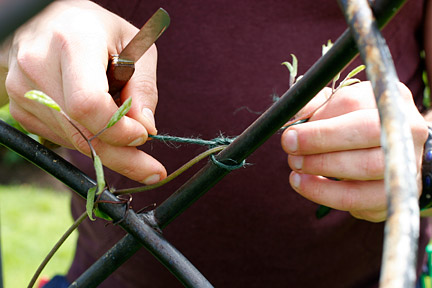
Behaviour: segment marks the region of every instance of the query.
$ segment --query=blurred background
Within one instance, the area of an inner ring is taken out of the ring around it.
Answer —
[[[42,261],[57,241],[73,222],[70,213],[70,193],[66,187],[53,177],[27,161],[17,154],[0,145],[0,235],[3,284],[5,288],[26,287],[37,268]],[[73,234],[46,267],[42,274],[43,278],[50,278],[57,274],[64,274],[68,269],[73,257],[76,238],[76,234]],[[0,119],[25,132],[10,115],[8,105],[0,108]],[[54,151],[59,154],[65,154],[60,148]]]

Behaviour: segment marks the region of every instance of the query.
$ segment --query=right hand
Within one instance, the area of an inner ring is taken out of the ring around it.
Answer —
[[[11,115],[30,132],[39,135],[59,145],[78,150],[87,155],[91,154],[87,143],[75,129],[58,112],[24,97],[25,92],[34,89],[41,90],[54,99],[85,134],[89,138],[103,128],[118,108],[109,93],[106,71],[110,55],[119,53],[138,31],[136,27],[116,15],[89,1],[56,1],[17,31],[10,46],[6,50],[9,55],[8,60],[6,87],[9,96]],[[151,185],[166,177],[166,170],[158,161],[135,147],[145,143],[149,133],[156,134],[154,114],[157,102],[156,73],[157,53],[154,44],[135,65],[135,73],[124,88],[121,95],[122,100],[133,97],[132,107],[128,115],[91,142],[105,166],[136,181]]]

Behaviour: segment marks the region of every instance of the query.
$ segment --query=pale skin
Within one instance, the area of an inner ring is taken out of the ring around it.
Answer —
[[[38,89],[51,96],[76,123],[89,138],[103,128],[117,108],[108,91],[106,72],[109,56],[113,54],[118,54],[136,33],[138,29],[119,17],[89,1],[56,1],[29,23],[16,32],[11,43],[5,44],[0,58],[2,69],[8,69],[6,87],[9,97],[11,114],[28,130],[62,146],[78,150],[88,155],[90,151],[88,145],[79,134],[59,113],[37,104],[23,97],[25,92],[32,89]],[[148,184],[153,184],[166,177],[166,169],[153,157],[135,148],[147,140],[148,133],[156,134],[154,118],[153,114],[157,103],[156,72],[157,53],[154,44],[136,64],[136,71],[122,92],[122,99],[133,98],[133,105],[129,114],[91,143],[106,166],[134,180]]]
[[[33,89],[41,90],[53,98],[84,132],[88,136],[95,134],[105,125],[117,107],[109,94],[106,73],[109,55],[118,53],[139,30],[126,21],[89,1],[65,1],[56,2],[19,30],[9,42],[5,42],[0,52],[0,80],[6,80],[6,87],[0,86],[0,104],[7,102],[7,91],[12,115],[28,130],[58,144],[89,154],[88,146],[71,125],[56,112],[37,104],[23,97],[24,93]],[[294,190],[314,202],[351,213],[354,217],[375,222],[383,221],[386,217],[386,201],[383,181],[384,165],[380,144],[378,115],[370,84],[366,82],[341,89],[330,102],[313,114],[309,122],[291,127],[284,132],[281,139],[282,147],[288,154],[288,162],[293,171],[289,177]],[[166,170],[157,160],[134,147],[145,143],[149,134],[156,134],[156,129],[153,115],[157,104],[156,71],[157,53],[154,45],[136,64],[136,71],[122,92],[122,99],[133,97],[132,108],[126,117],[102,134],[93,144],[104,165],[129,178],[147,184],[154,184],[166,177]],[[400,90],[405,102],[413,137],[419,172],[421,165],[421,157],[427,134],[426,121],[416,108],[409,90],[401,83]],[[307,113],[314,110],[331,93],[325,89],[299,113]],[[432,37],[426,32],[425,38],[427,51],[432,51]],[[427,17],[426,31],[432,31],[432,17]],[[343,181],[333,181],[320,176],[336,177]],[[432,72],[432,60],[427,58],[428,68]],[[430,6],[427,13],[432,16]]]
[[[288,162],[293,171],[290,176],[291,186],[300,194],[310,200],[339,210],[348,211],[353,217],[374,222],[385,221],[387,214],[387,206],[383,180],[384,170],[383,153],[380,148],[380,132],[378,115],[370,83],[360,83],[340,90],[329,103],[315,113],[308,123],[290,127],[284,132],[281,139],[282,147],[288,154]],[[421,161],[425,141],[427,137],[427,122],[432,123],[432,112],[422,116],[415,106],[410,92],[404,85],[400,83],[400,91],[406,104],[405,108],[412,131],[417,162],[418,184],[421,192]],[[428,1],[424,33],[426,56],[426,63],[428,71],[432,71],[432,1]],[[306,114],[316,108],[331,93],[326,88],[310,102],[299,114]],[[432,209],[422,212],[422,216],[432,216]],[[334,181],[321,176],[334,177],[342,181]],[[432,73],[429,73],[429,83],[432,83]]]

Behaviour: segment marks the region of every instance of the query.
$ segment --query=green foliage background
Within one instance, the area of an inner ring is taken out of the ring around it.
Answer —
[[[5,288],[26,287],[37,268],[56,242],[72,223],[70,212],[70,194],[67,192],[25,185],[4,186],[0,185],[1,244],[3,261],[3,275]],[[42,273],[43,276],[51,277],[57,274],[64,274],[68,269],[73,258],[76,240],[76,232],[60,249]]]

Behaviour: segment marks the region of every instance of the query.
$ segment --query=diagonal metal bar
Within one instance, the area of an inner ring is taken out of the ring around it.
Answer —
[[[385,153],[386,166],[385,177],[385,183],[388,201],[388,217],[385,229],[385,236],[380,287],[414,287],[416,279],[416,265],[419,231],[419,214],[416,162],[413,141],[402,98],[397,85],[399,81],[396,72],[389,50],[376,24],[367,0],[340,0],[347,21],[356,40],[363,61],[366,65],[366,73],[373,87],[380,115],[382,147]]]
[[[261,145],[292,117],[342,70],[357,54],[356,45],[348,29],[335,43],[330,51],[315,63],[304,75],[299,82],[290,89],[271,107],[250,126],[231,144],[218,155],[217,159],[222,162],[230,159],[240,163]],[[229,172],[209,163],[180,188],[170,197],[154,210],[155,221],[163,228],[167,225],[225,176]],[[380,19],[380,24],[383,25],[389,21],[391,16],[395,14],[405,1],[386,1],[387,6],[379,5],[380,10],[375,11]],[[390,17],[385,19],[382,17]]]
[[[294,87],[285,93],[283,97],[254,123],[233,143],[220,155],[217,159],[234,159],[240,162],[250,154],[295,114],[343,68],[357,53],[356,45],[348,29],[336,42],[331,50],[312,67]],[[161,228],[165,227],[228,173],[212,164],[208,164],[156,209],[147,214],[151,223],[157,223]],[[96,267],[113,267],[119,264],[120,255],[124,261],[133,255],[132,248],[138,250],[140,245],[131,235],[127,235],[106,254],[117,255],[116,260],[104,256],[94,263],[92,267],[93,271],[97,271]],[[406,1],[402,0],[396,1],[382,0],[376,2],[374,11],[377,16],[379,27],[383,27]]]
[[[232,144],[217,159],[222,162],[226,159],[233,159],[240,162],[254,151],[300,109],[340,71],[356,54],[355,43],[348,32],[345,32],[335,44],[333,49],[327,53],[325,57],[318,61],[295,87],[286,93],[277,104],[272,107],[253,124]],[[123,222],[121,226],[131,233],[120,241],[138,242],[132,237],[140,239],[141,244],[134,244],[137,246],[142,244],[162,262],[166,260],[155,245],[159,238],[155,226],[156,222],[161,228],[166,226],[229,172],[210,164],[205,167],[156,209],[146,214],[146,223],[131,211]],[[60,163],[67,167],[64,175],[59,168],[59,163],[65,161],[50,154],[49,150],[45,151],[43,146],[36,146],[44,155],[32,154],[31,150],[12,149],[32,160],[35,164],[53,175],[85,197],[87,190],[95,183],[68,163]],[[380,25],[384,25],[405,1],[387,1],[385,6],[377,6],[375,13],[379,15],[385,15],[380,18]],[[101,204],[101,209],[116,220],[122,217],[125,209],[121,205]],[[126,245],[116,245],[110,250],[120,254]],[[108,192],[103,192],[103,199],[112,201],[116,199]],[[14,141],[10,142],[1,137],[0,142],[9,147],[14,146]],[[0,122],[0,135],[7,135],[6,131],[4,125]],[[190,287],[199,286],[196,282],[182,283]],[[170,269],[174,274],[182,270],[179,266],[179,270]],[[192,271],[195,278],[197,271]],[[63,177],[67,174],[74,177]],[[15,142],[21,142],[17,138]],[[143,229],[140,233],[137,229]],[[56,162],[54,166],[52,162]]]
[[[108,191],[104,191],[101,196],[101,200],[116,202],[119,204],[100,203],[99,206],[101,210],[109,215],[115,221],[123,220],[118,224],[142,245],[153,255],[186,286],[193,287],[211,287],[211,285],[199,271],[177,250],[164,239],[158,229],[146,222],[144,218],[137,214],[130,208],[126,214],[126,207],[113,195]],[[93,187],[96,183],[78,169],[55,153],[4,122],[0,120],[0,143],[19,154],[37,166],[54,176],[75,191],[80,195],[85,198],[89,188]],[[89,282],[95,286],[90,285],[86,286],[71,286],[74,287],[95,287],[100,283]],[[105,274],[105,278],[109,276]]]

